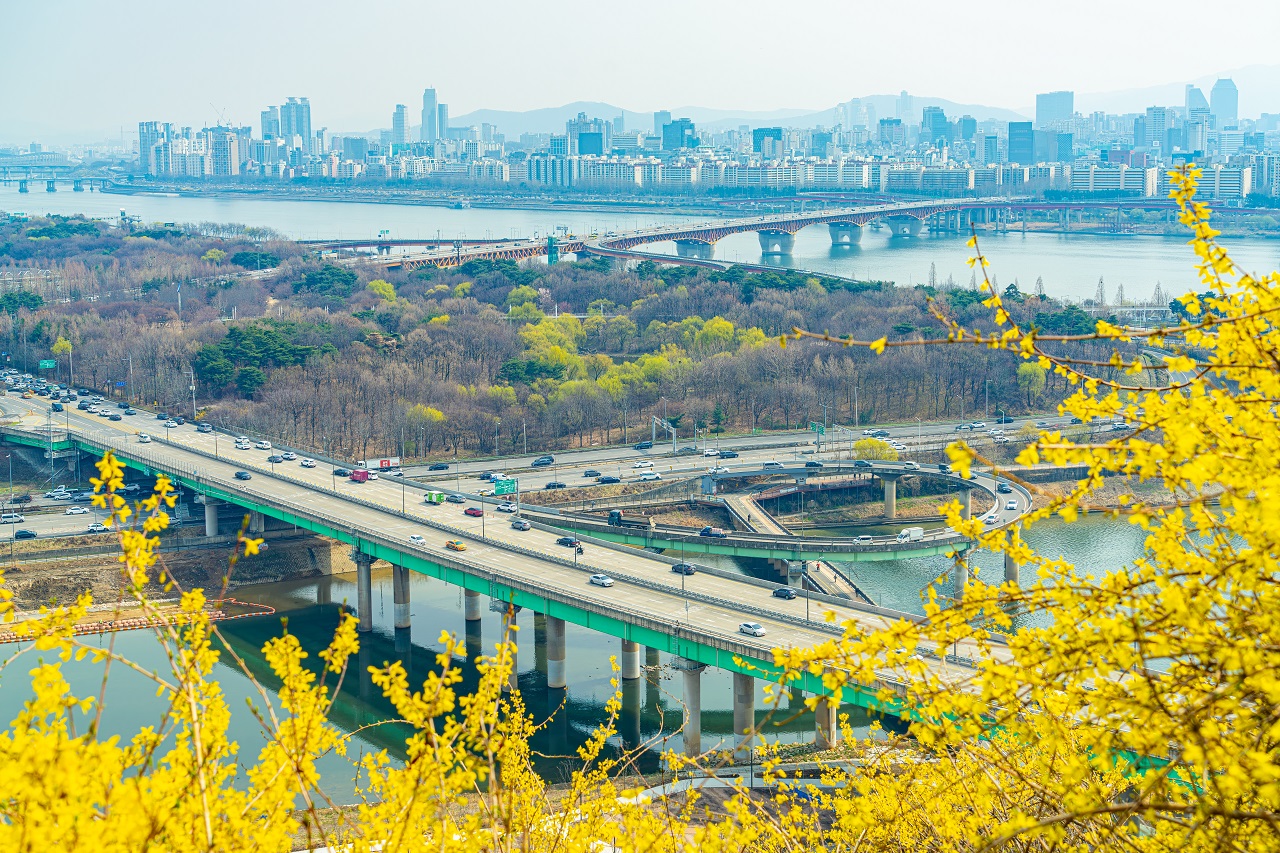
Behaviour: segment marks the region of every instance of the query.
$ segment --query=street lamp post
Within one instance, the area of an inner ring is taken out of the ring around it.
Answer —
[[[989,417],[989,387],[991,380],[987,379],[984,383],[984,419]]]
[[[525,419],[522,419],[522,438],[523,454],[527,455],[528,452],[527,447],[527,434],[526,423]]]
[[[915,420],[917,420],[918,431],[917,438],[919,444],[922,440],[922,423],[920,417],[915,417]]]
[[[500,417],[496,419],[495,430],[495,448],[494,452],[496,458],[499,454],[499,447],[500,433],[501,419]]]

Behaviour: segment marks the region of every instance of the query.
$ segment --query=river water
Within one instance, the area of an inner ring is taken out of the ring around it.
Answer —
[[[709,221],[706,217],[566,210],[482,209],[332,201],[127,195],[61,191],[18,194],[15,185],[0,185],[0,210],[116,218],[122,209],[146,222],[230,222],[269,227],[295,239],[374,238],[385,229],[394,238],[456,237],[489,238],[547,235],[561,225],[576,233],[623,231],[670,222]],[[1149,301],[1158,282],[1170,296],[1198,287],[1192,253],[1181,238],[1009,232],[982,236],[982,247],[993,263],[991,269],[1001,287],[1016,281],[1028,293],[1041,277],[1047,295],[1079,301],[1094,297],[1099,279],[1103,279],[1108,300],[1113,300],[1122,285],[1127,301]],[[893,281],[902,286],[928,283],[931,277],[941,285],[950,277],[957,285],[967,285],[971,276],[964,236],[923,234],[915,238],[890,238],[887,230],[864,229],[861,245],[845,248],[832,248],[825,225],[800,230],[791,256],[762,256],[755,233],[732,234],[715,245],[715,257],[721,260],[776,264],[855,278]],[[1280,269],[1280,240],[1251,237],[1226,240],[1238,263],[1255,273]],[[649,245],[644,251],[674,254],[673,242]]]

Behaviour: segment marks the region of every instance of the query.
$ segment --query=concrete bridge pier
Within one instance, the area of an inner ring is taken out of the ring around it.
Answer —
[[[357,566],[357,612],[359,621],[358,632],[372,632],[372,616],[371,570],[374,560],[372,556],[361,553],[357,553],[353,556]]]
[[[964,591],[969,579],[967,566],[962,563],[957,563],[954,568],[953,581],[953,599],[957,604],[963,601],[964,597]]]
[[[215,537],[219,535],[218,511],[223,501],[221,501],[206,495],[204,499],[205,533],[206,537]]]
[[[831,699],[821,698],[815,710],[816,724],[815,744],[822,749],[834,748],[838,743],[839,739],[838,714],[838,705]]]
[[[660,678],[660,654],[658,648],[646,647],[645,651],[646,681],[646,706],[652,709],[657,709],[661,691]]]
[[[962,489],[960,500],[961,506],[961,515],[964,520],[970,520],[972,513],[972,489]]]
[[[478,620],[464,622],[466,656],[468,661],[473,663],[482,655],[482,623]]]
[[[833,222],[828,225],[832,246],[851,246],[859,244],[862,234],[862,226],[845,222]]]
[[[755,714],[754,705],[755,693],[754,680],[750,675],[734,672],[733,677],[734,759],[743,759],[749,756],[754,745]]]
[[[545,678],[547,671],[547,618],[545,614],[534,612],[534,658],[535,662],[534,671]]]
[[[890,228],[894,237],[914,237],[919,235],[922,229],[923,225],[922,221],[914,217],[887,217],[884,221]]]
[[[884,516],[888,519],[896,519],[896,484],[899,478],[899,475],[889,475],[881,474],[884,490]]]
[[[638,643],[624,639],[622,641],[621,672],[623,681],[633,681],[639,679],[641,674],[639,647]]]
[[[675,240],[676,256],[685,258],[710,260],[714,258],[714,245],[705,241],[693,240]]]
[[[674,658],[673,663],[674,668],[683,671],[684,704],[683,741],[685,755],[691,757],[701,755],[701,691],[700,676],[706,665],[684,658]]]
[[[248,531],[250,535],[260,535],[265,533],[266,517],[262,512],[254,511],[249,512],[249,524]]]
[[[629,680],[624,679],[621,685],[622,703],[620,718],[620,732],[625,748],[632,749],[638,747],[641,741],[640,696],[641,691],[639,679]]]
[[[394,628],[399,629],[407,629],[411,626],[409,572],[405,566],[393,566]]]
[[[547,683],[549,688],[563,688],[567,686],[565,663],[565,623],[563,619],[547,616]]]
[[[758,236],[762,255],[791,255],[793,250],[795,239],[793,234],[785,231],[766,229],[758,232]]]
[[[1020,586],[1020,566],[1007,552],[1003,557],[1004,565],[1004,579],[1006,583],[1011,583]]]
[[[479,622],[482,617],[480,603],[480,593],[468,589],[464,591],[464,618],[468,623]]]

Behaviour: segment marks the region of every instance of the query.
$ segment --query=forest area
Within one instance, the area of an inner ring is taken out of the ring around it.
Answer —
[[[196,415],[220,426],[341,457],[392,453],[412,458],[580,447],[648,439],[652,417],[665,418],[685,436],[803,427],[812,420],[860,425],[1044,411],[1071,392],[1061,379],[1000,352],[945,346],[890,348],[883,354],[778,339],[794,328],[904,341],[930,338],[942,330],[935,309],[971,328],[987,328],[990,313],[972,288],[895,287],[891,282],[851,282],[788,272],[715,271],[642,262],[625,268],[603,258],[556,263],[473,262],[451,270],[390,271],[368,262],[324,258],[266,231],[211,223],[126,230],[76,217],[0,223],[0,335],[9,365],[35,373],[40,359],[56,359],[58,378],[168,411],[192,415],[191,381],[194,377]],[[1058,333],[1092,329],[1093,319],[1077,308],[1010,288],[1004,299],[1016,322]],[[1080,344],[1077,356],[1108,356]]]

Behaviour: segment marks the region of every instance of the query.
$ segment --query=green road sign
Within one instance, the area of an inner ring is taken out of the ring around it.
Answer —
[[[825,434],[825,427],[822,423],[812,422],[810,424],[810,430],[813,431],[819,435]]]
[[[497,496],[510,495],[516,493],[518,480],[514,479],[500,479],[495,482],[494,494]]]
[[[55,369],[57,365],[56,360],[45,359],[47,360],[39,360],[39,369]]]

